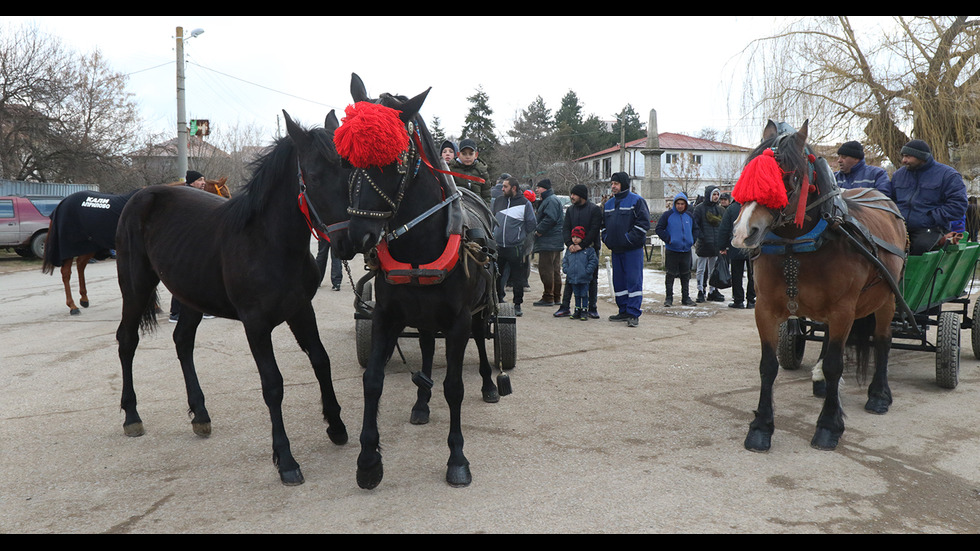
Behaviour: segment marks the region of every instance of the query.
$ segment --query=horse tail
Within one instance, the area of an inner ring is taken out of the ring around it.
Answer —
[[[854,320],[851,330],[847,340],[847,345],[853,349],[855,353],[856,365],[856,376],[859,383],[863,385],[866,381],[873,348],[873,341],[876,323],[876,318],[874,313],[865,317]]]
[[[139,326],[140,333],[154,332],[158,326],[157,317],[157,312],[160,308],[159,303],[159,294],[157,288],[154,288],[141,315]]]

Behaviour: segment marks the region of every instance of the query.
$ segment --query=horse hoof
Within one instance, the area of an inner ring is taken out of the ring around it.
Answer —
[[[888,412],[890,404],[887,400],[869,398],[865,406],[865,410],[871,413],[879,415],[883,415]]]
[[[423,425],[428,423],[430,419],[429,412],[417,410],[413,410],[410,417],[410,423],[414,425]]]
[[[826,397],[826,380],[820,381],[813,381],[812,386],[812,390],[813,396],[820,398]]]
[[[87,301],[80,301],[81,306],[85,308],[88,308],[89,306],[89,302]]]
[[[328,436],[332,443],[336,445],[345,445],[348,441],[348,433],[345,426],[342,426],[338,428],[328,427],[326,430]]]
[[[495,388],[483,391],[483,398],[484,402],[489,403],[498,403],[500,399],[499,391]]]
[[[364,469],[358,468],[356,476],[357,483],[360,488],[370,490],[376,488],[382,480],[383,476],[383,465],[380,461],[377,465],[368,469]]]
[[[75,315],[79,315],[80,313],[80,309],[76,308],[70,310],[70,315],[74,316]]]
[[[820,450],[827,451],[831,451],[835,450],[839,442],[841,434],[825,428],[818,427],[811,442],[811,447]]]
[[[762,431],[753,429],[749,431],[744,442],[744,446],[747,450],[755,452],[766,452],[770,450],[772,434]]]
[[[464,465],[460,466],[449,466],[447,470],[446,480],[449,485],[453,487],[467,487],[472,481],[472,476],[468,465]]]
[[[139,437],[144,435],[145,433],[143,425],[140,421],[129,425],[124,425],[124,432],[126,436],[133,437]]]
[[[299,468],[289,471],[280,471],[280,477],[283,485],[290,486],[297,486],[303,484],[305,480]]]
[[[192,427],[193,431],[197,436],[205,438],[209,437],[211,434],[211,425],[210,421],[205,423],[192,423]]]

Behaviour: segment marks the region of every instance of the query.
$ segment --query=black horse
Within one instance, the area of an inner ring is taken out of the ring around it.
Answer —
[[[319,382],[328,437],[336,444],[345,444],[348,438],[332,383],[329,358],[320,340],[311,299],[318,288],[319,274],[309,248],[310,230],[325,231],[325,222],[336,222],[346,218],[346,199],[341,192],[348,173],[333,147],[333,131],[340,125],[332,111],[322,129],[304,130],[286,116],[288,136],[281,138],[253,164],[254,173],[243,191],[229,200],[188,187],[153,186],[137,192],[128,202],[120,218],[116,235],[118,279],[123,298],[122,317],[117,332],[123,377],[121,407],[125,411],[124,432],[131,437],[143,435],[142,422],[137,412],[132,373],[133,359],[139,340],[139,329],[152,330],[156,324],[154,309],[157,283],[162,281],[184,306],[173,336],[184,377],[194,432],[205,437],[211,433],[210,419],[195,371],[193,353],[196,331],[204,312],[242,322],[261,378],[263,395],[272,419],[273,460],[285,485],[302,484],[301,469],[291,453],[282,418],[283,380],[275,359],[271,339],[273,329],[286,321],[302,350],[308,354]],[[345,238],[331,240],[335,253],[346,259],[354,256]]]
[[[497,394],[485,348],[487,319],[495,305],[492,251],[496,248],[489,231],[493,224],[490,211],[480,199],[471,202],[473,193],[456,188],[451,178],[441,177],[430,161],[438,158],[436,147],[419,113],[428,91],[411,99],[384,94],[377,100],[370,99],[359,76],[353,74],[351,91],[355,104],[348,108],[344,124],[336,133],[337,150],[354,168],[350,178],[349,237],[356,251],[364,253],[369,265],[378,270],[372,325],[372,349],[363,378],[365,402],[357,478],[360,488],[376,488],[383,476],[377,420],[386,364],[404,327],[415,327],[421,334],[424,355],[432,356],[431,346],[425,350],[430,337],[441,330],[445,338],[447,367],[443,388],[450,412],[449,457],[446,479],[451,486],[467,486],[472,480],[468,462],[464,455],[461,425],[461,404],[463,397],[462,367],[466,345],[472,335],[478,347],[485,394]],[[354,120],[374,120],[388,117],[384,132],[368,125],[360,126]],[[362,153],[372,148],[370,159]],[[386,142],[394,142],[388,152]]]

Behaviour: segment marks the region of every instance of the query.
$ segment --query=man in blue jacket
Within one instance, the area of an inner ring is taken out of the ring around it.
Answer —
[[[842,189],[867,188],[875,188],[888,196],[891,188],[890,181],[887,173],[883,168],[866,164],[863,145],[856,141],[850,141],[841,145],[838,150],[838,164],[840,169],[835,175],[838,187]]]
[[[952,224],[964,218],[968,202],[964,183],[960,174],[952,167],[936,162],[928,145],[923,140],[912,140],[901,149],[903,166],[893,174],[889,196],[895,202],[905,219],[911,245],[910,254],[921,254],[935,248],[950,230]]]
[[[613,197],[608,200],[604,207],[602,241],[611,251],[611,261],[613,272],[613,288],[619,313],[610,317],[610,321],[626,321],[629,327],[636,327],[642,310],[643,266],[644,259],[643,250],[646,234],[650,227],[650,214],[645,200],[640,196],[630,191],[630,176],[623,172],[612,174],[610,186]]]
[[[681,283],[682,299],[682,304],[686,306],[692,306],[696,303],[690,298],[689,287],[689,282],[692,269],[692,260],[691,249],[698,237],[697,226],[692,215],[689,211],[687,196],[683,193],[679,193],[674,197],[673,207],[665,211],[659,218],[656,228],[656,232],[665,245],[665,254],[664,263],[666,291],[665,307],[672,307],[673,295],[673,287],[675,278],[679,278]]]

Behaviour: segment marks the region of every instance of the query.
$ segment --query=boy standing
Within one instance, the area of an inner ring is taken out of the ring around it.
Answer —
[[[594,248],[589,246],[583,247],[582,243],[586,234],[584,226],[577,226],[571,230],[571,244],[566,251],[562,262],[563,271],[566,275],[566,285],[571,288],[575,301],[575,310],[570,319],[585,321],[589,319],[588,311],[589,305],[589,284],[598,267],[598,258]]]

